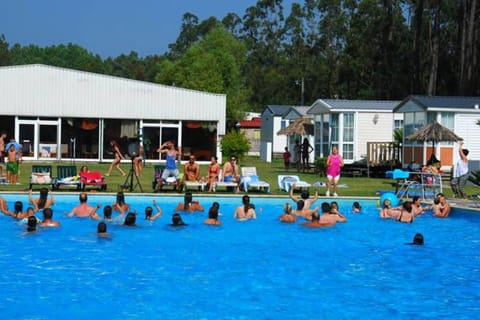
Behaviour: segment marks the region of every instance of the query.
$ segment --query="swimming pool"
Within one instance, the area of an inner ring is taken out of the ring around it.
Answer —
[[[46,319],[54,318],[159,319],[339,319],[360,318],[377,319],[444,318],[469,319],[478,317],[480,295],[479,214],[456,209],[448,219],[434,219],[428,213],[411,224],[380,220],[375,200],[360,200],[365,212],[361,214],[350,214],[352,200],[339,200],[340,208],[348,217],[348,222],[324,229],[308,229],[300,226],[283,224],[276,220],[287,198],[252,198],[259,212],[257,221],[237,222],[232,217],[234,207],[240,204],[240,195],[236,198],[209,197],[198,198],[207,210],[213,201],[220,201],[223,225],[218,228],[201,224],[208,213],[182,214],[188,226],[177,230],[167,227],[174,207],[182,197],[136,196],[126,194],[126,201],[139,212],[138,229],[109,225],[109,231],[114,234],[112,239],[97,238],[95,234],[97,221],[62,217],[61,213],[76,205],[78,197],[73,195],[56,196],[58,202],[54,207],[54,218],[63,224],[59,229],[50,228],[33,235],[22,236],[23,227],[16,225],[9,216],[0,216],[0,286],[2,290],[0,309],[3,318]],[[152,202],[155,198],[164,210],[164,215],[153,223],[142,220],[144,207]],[[89,195],[89,203],[111,204],[116,196]],[[422,247],[405,245],[419,231],[425,236],[426,245]],[[3,195],[11,208],[15,199],[26,201],[26,196]]]

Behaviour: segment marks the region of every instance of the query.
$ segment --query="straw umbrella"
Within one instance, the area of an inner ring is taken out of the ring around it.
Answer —
[[[277,135],[284,135],[291,136],[296,134],[299,135],[303,136],[308,135],[313,135],[313,126],[312,119],[308,118],[303,118],[303,117],[297,119],[289,125],[289,126],[282,129],[277,132]]]
[[[463,140],[463,139],[454,133],[454,132],[438,123],[437,121],[434,121],[422,127],[416,132],[406,137],[406,139],[415,141],[424,142],[432,142],[432,148],[433,150],[432,157],[434,157],[435,151],[435,144],[439,142],[446,141],[453,142]]]

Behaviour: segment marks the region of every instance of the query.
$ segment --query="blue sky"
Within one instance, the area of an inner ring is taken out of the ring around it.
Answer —
[[[201,21],[211,16],[221,19],[229,12],[234,12],[241,16],[245,13],[246,8],[256,4],[257,0],[178,0],[174,1],[162,0],[82,0],[78,1],[68,0],[7,0],[2,3],[2,13],[0,13],[0,33],[5,35],[7,42],[11,45],[18,43],[22,46],[32,44],[42,47],[61,44],[73,43],[81,46],[94,54],[99,54],[102,58],[113,57],[135,51],[141,56],[165,53],[168,49],[168,44],[175,42],[180,30],[182,15],[187,12],[195,14]],[[284,1],[284,7],[289,9],[293,0]]]

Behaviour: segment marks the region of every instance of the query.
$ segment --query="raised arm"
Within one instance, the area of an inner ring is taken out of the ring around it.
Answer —
[[[159,216],[160,218],[163,212],[160,206],[159,206],[155,200],[153,200],[153,206],[157,209],[157,213],[150,218],[150,220],[155,220],[159,218]]]
[[[99,203],[95,206],[97,207],[93,207],[90,212],[90,218],[92,218],[94,220],[101,220],[101,217],[97,214],[97,210],[101,207],[101,204]]]
[[[464,162],[468,161],[467,157],[463,152],[463,147],[462,149],[464,142],[463,140],[462,140],[458,142],[459,146],[459,155],[463,162],[464,160]]]
[[[290,186],[290,190],[289,195],[292,200],[296,203],[300,200],[299,199],[298,197],[294,195],[295,184],[294,183]],[[317,197],[318,199],[318,195],[317,193]]]

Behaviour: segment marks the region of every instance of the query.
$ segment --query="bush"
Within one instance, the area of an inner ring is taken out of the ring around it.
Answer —
[[[325,173],[326,169],[326,165],[327,157],[316,157],[315,162],[315,172],[321,174],[319,175],[323,175]]]
[[[250,149],[250,143],[244,133],[236,130],[232,130],[223,137],[221,141],[221,148],[223,155],[227,157],[234,156],[238,158],[243,158],[247,154]]]

